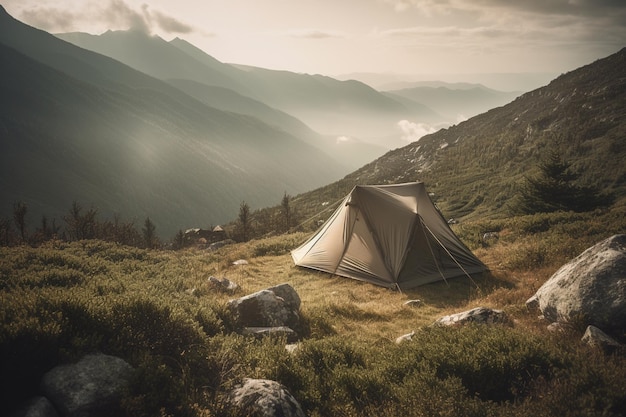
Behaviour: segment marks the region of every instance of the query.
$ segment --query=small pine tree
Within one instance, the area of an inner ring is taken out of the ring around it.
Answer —
[[[291,219],[290,196],[285,192],[281,202],[280,210],[282,222],[279,231],[282,232],[288,232],[291,226]]]
[[[144,226],[142,229],[145,247],[149,249],[154,249],[157,245],[156,228],[153,222],[147,217],[144,222]]]
[[[571,169],[571,164],[563,160],[559,154],[553,150],[549,154],[545,160],[538,164],[539,174],[534,177],[528,177],[520,190],[520,198],[517,208],[521,213],[530,214],[540,212],[568,211],[570,210],[579,212],[592,210],[598,207],[603,207],[612,204],[614,197],[609,194],[604,194],[594,187],[576,185],[580,174]]]
[[[26,223],[25,219],[28,209],[25,203],[20,201],[15,203],[14,204],[13,216],[16,225],[20,233],[21,240],[24,242],[26,239]]]
[[[241,240],[245,242],[249,239],[250,235],[251,224],[250,209],[248,205],[245,201],[241,201],[238,218]]]

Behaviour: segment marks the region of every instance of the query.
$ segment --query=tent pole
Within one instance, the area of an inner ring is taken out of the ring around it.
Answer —
[[[424,224],[424,226],[429,232],[437,242],[446,252],[450,257],[476,287],[476,288],[480,290],[479,286],[477,284],[472,278],[471,276],[455,258],[447,248],[442,243],[428,227]]]
[[[446,284],[449,289],[450,286],[443,273],[440,268],[435,256],[434,252],[430,244],[428,237],[424,231],[424,236],[428,245],[429,249],[437,267],[439,273],[443,280]],[[441,244],[433,234],[431,230],[426,226],[421,217],[422,216],[418,216],[421,224],[423,227],[422,231],[423,230],[428,230],[429,232],[435,239],[441,246]]]

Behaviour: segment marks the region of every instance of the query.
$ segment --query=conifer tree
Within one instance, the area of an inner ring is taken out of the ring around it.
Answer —
[[[27,205],[22,201],[14,203],[14,207],[13,214],[14,220],[17,227],[20,232],[21,240],[25,242],[26,234],[26,223],[25,219],[27,211]]]
[[[525,182],[520,191],[520,200],[517,208],[523,213],[530,214],[539,212],[572,211],[580,212],[592,210],[596,208],[610,205],[615,197],[609,194],[604,194],[594,187],[577,185],[580,174],[572,170],[571,164],[563,160],[556,150],[551,150],[546,159],[538,164],[539,174],[533,177],[527,177]]]
[[[242,241],[247,241],[249,237],[251,225],[250,213],[250,209],[248,205],[245,201],[242,201],[240,205],[239,213],[238,217],[241,236]]]
[[[157,240],[155,230],[156,232],[156,227],[149,217],[145,218],[144,226],[142,229],[144,241],[146,248],[151,249],[157,246]]]

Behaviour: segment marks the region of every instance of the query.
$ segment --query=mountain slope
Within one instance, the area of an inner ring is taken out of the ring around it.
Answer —
[[[598,186],[602,190],[614,193],[620,202],[626,197],[626,90],[626,48],[612,55],[558,77],[548,85],[525,94],[505,106],[488,111],[459,124],[424,137],[418,141],[388,153],[337,182],[297,197],[293,204],[307,216],[312,216],[323,209],[322,203],[334,201],[344,195],[356,184],[378,184],[420,180],[424,181],[445,215],[452,217],[495,217],[507,215],[525,175],[532,175],[549,150],[555,150],[581,174],[580,180],[585,184]]]
[[[283,192],[300,192],[339,177],[342,168],[321,152],[281,130],[273,128],[250,117],[214,109],[162,82],[144,75],[108,58],[78,48],[14,20],[5,14],[0,16],[0,190],[4,203],[0,215],[10,217],[11,202],[21,200],[27,203],[32,224],[42,215],[59,219],[69,208],[73,200],[98,207],[104,213],[118,212],[133,219],[151,217],[161,235],[170,237],[180,228],[219,223],[236,215],[240,202],[245,199],[252,207],[268,205],[280,200]],[[3,44],[7,42],[28,52],[29,57]],[[55,65],[55,70],[43,62]]]

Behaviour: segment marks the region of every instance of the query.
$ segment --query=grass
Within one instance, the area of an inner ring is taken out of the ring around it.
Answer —
[[[455,224],[455,231],[490,269],[485,275],[422,286],[403,293],[294,266],[288,252],[306,239],[307,234],[297,233],[231,245],[214,252],[192,249],[181,251],[149,251],[99,241],[49,242],[37,247],[0,247],[0,326],[1,402],[10,408],[36,393],[40,376],[56,364],[74,360],[88,352],[99,351],[123,357],[137,369],[121,404],[126,415],[226,416],[232,413],[224,403],[224,393],[244,377],[272,378],[286,385],[310,416],[376,416],[380,415],[441,416],[623,415],[626,405],[626,359],[622,351],[608,357],[579,343],[580,333],[550,334],[533,313],[526,311],[525,302],[561,265],[591,245],[616,233],[626,233],[625,208],[619,205],[610,211],[583,214],[559,213]],[[308,333],[294,354],[287,352],[281,339],[251,340],[236,334],[226,301],[285,281],[294,287],[302,299],[301,313]],[[501,326],[440,329],[429,326],[439,317],[478,306],[501,308],[515,321],[513,327]],[[241,285],[234,295],[209,284],[209,276],[226,277]],[[395,345],[396,337],[416,331],[412,342]],[[499,238],[485,242],[479,238],[486,231],[496,231]],[[421,299],[421,307],[407,307],[405,300]],[[232,265],[237,259],[247,259],[246,266]]]

